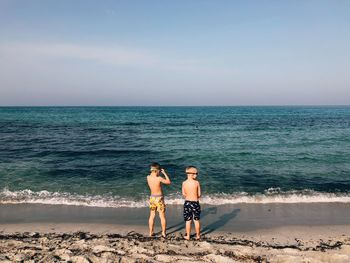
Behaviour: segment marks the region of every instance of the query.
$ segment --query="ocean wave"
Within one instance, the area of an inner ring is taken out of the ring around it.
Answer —
[[[129,197],[93,195],[83,195],[60,192],[50,192],[45,190],[41,191],[33,191],[28,189],[17,191],[11,191],[5,188],[0,193],[0,204],[18,204],[22,203],[60,205],[67,205],[114,208],[123,207],[130,207],[139,208],[148,206],[148,196],[135,200]],[[350,203],[350,193],[322,193],[307,189],[303,190],[282,191],[278,188],[269,188],[262,193],[250,194],[244,192],[240,192],[229,194],[222,193],[218,194],[211,194],[201,198],[201,203],[212,205],[237,204],[243,203],[256,204],[283,203]],[[183,199],[179,193],[166,196],[166,203],[169,205],[176,205],[183,204]]]

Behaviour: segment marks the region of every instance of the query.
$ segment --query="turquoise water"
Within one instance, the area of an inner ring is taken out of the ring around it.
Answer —
[[[349,201],[350,177],[350,107],[1,107],[0,115],[0,202],[36,202],[80,204],[103,206],[141,205],[148,192],[145,180],[151,162],[159,162],[167,169],[174,184],[164,189],[170,201],[176,202],[180,199],[181,183],[185,178],[184,170],[187,165],[196,165],[200,171],[199,179],[207,202],[263,201],[268,200],[305,200],[336,200]]]

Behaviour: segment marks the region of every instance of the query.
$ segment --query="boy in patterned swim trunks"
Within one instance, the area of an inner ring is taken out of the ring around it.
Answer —
[[[161,184],[165,184],[169,185],[171,182],[168,175],[164,169],[162,169],[158,163],[152,163],[150,168],[151,172],[147,177],[147,182],[151,192],[149,203],[150,208],[149,227],[149,232],[150,236],[154,236],[154,219],[157,211],[158,211],[161,223],[162,231],[162,236],[166,238],[166,221],[165,212],[166,208],[163,194]],[[165,178],[161,177],[160,174],[161,172]]]
[[[196,179],[198,175],[198,169],[193,166],[189,166],[186,168],[187,180],[183,182],[182,187],[182,193],[185,198],[184,209],[184,219],[186,223],[186,234],[185,239],[188,240],[190,239],[191,227],[192,219],[194,222],[196,233],[196,239],[199,240],[200,238],[200,220],[201,208],[199,203],[199,199],[201,195],[201,190],[199,181]]]

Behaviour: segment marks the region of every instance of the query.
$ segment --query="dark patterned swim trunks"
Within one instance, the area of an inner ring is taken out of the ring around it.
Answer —
[[[200,220],[201,208],[199,202],[200,201],[188,201],[186,200],[184,204],[184,213],[183,211],[184,219],[185,221],[189,221],[193,219],[196,220]]]

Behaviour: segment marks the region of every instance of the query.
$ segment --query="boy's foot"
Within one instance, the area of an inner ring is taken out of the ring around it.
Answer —
[[[150,238],[151,237],[154,237],[154,233],[149,233]]]
[[[164,238],[166,238],[166,233],[162,232],[161,236]]]
[[[202,238],[200,236],[196,236],[196,240],[200,241],[199,240]]]
[[[185,235],[184,238],[185,240],[189,241],[190,240],[190,236]]]

